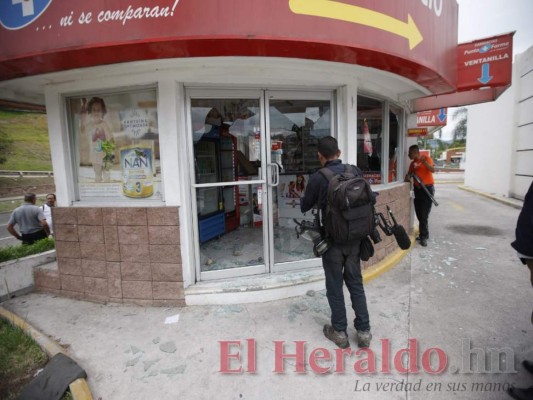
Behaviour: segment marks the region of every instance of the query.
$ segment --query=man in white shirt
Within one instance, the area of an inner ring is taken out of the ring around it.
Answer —
[[[52,193],[51,194],[47,194],[46,199],[46,203],[42,205],[43,212],[46,220],[50,229],[50,231],[53,235],[52,211],[51,207],[55,207],[56,199],[56,195]]]

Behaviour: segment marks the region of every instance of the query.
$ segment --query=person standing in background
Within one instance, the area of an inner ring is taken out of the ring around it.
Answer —
[[[36,195],[33,193],[27,193],[24,197],[24,203],[13,211],[8,222],[7,229],[9,233],[24,244],[32,244],[37,241],[45,238],[50,235],[50,230],[45,218],[43,211],[40,207],[35,206],[36,200]],[[20,231],[20,234],[14,229],[17,224]]]
[[[43,212],[45,216],[45,218],[50,229],[51,234],[53,234],[52,208],[55,207],[56,203],[56,195],[52,193],[46,195],[46,203],[42,205]]]
[[[413,145],[409,147],[408,156],[412,161],[405,179],[406,182],[410,182],[412,175],[416,174],[431,195],[435,194],[433,173],[435,170],[433,160],[429,157],[420,155],[420,151],[418,145]],[[422,187],[414,180],[414,206],[416,215],[419,222],[419,235],[416,239],[422,247],[426,247],[429,236],[428,220],[433,202]]]
[[[533,286],[533,181],[524,199],[523,207],[518,218],[515,233],[516,239],[510,244],[516,251],[521,262],[529,268],[531,285]],[[533,400],[533,385],[526,389],[512,387],[507,392],[512,398],[520,400]],[[528,360],[524,360],[522,364],[526,370],[533,374],[533,361]],[[533,313],[532,311],[531,322],[533,325]]]

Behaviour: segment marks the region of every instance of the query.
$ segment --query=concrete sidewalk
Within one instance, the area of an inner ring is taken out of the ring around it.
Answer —
[[[533,333],[530,320],[533,303],[528,271],[521,265],[509,244],[513,239],[518,210],[448,185],[437,185],[436,196],[440,206],[433,209],[430,219],[430,240],[427,248],[416,246],[395,268],[365,285],[374,339],[369,351],[356,352],[353,326],[348,329],[353,353],[342,356],[322,334],[322,326],[329,321],[329,309],[324,290],[291,299],[255,304],[220,306],[191,306],[183,308],[148,308],[110,304],[103,305],[32,293],[1,304],[67,347],[71,355],[86,371],[94,399],[110,400],[119,399],[342,399],[359,397],[370,399],[507,399],[504,389],[510,385],[524,387],[533,383],[533,378],[519,364],[525,358],[533,359]],[[306,353],[302,365],[293,358],[281,359],[276,353],[294,354],[298,345]],[[408,373],[398,362],[410,343],[412,358]],[[228,346],[230,356],[223,357],[225,343],[241,342]],[[331,358],[312,362],[328,351]],[[241,373],[223,373],[219,371],[240,368]],[[240,351],[240,360],[232,356]],[[491,361],[491,354],[500,355]],[[350,308],[349,319],[354,317]]]

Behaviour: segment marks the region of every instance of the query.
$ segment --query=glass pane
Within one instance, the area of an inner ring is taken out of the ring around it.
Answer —
[[[399,149],[398,149],[400,137],[400,128],[402,125],[402,111],[400,108],[390,105],[389,122],[389,149],[388,153],[389,159],[389,167],[388,182],[395,182],[402,177],[398,175],[398,169],[397,171],[398,163]]]
[[[365,178],[372,184],[378,184],[382,183],[382,164],[381,160],[382,154],[382,102],[362,96],[357,96],[357,166],[363,170]]]
[[[271,100],[269,110],[271,145],[271,159],[280,165],[280,172],[279,185],[272,188],[274,237],[274,255],[276,263],[304,260],[314,258],[311,242],[301,237],[296,238],[294,218],[299,221],[304,218],[312,220],[310,213],[305,217],[300,211],[300,199],[305,193],[305,188],[311,174],[320,168],[317,153],[318,140],[322,137],[331,135],[331,106],[329,100]]]
[[[260,130],[260,118],[259,99],[191,99],[191,106],[192,131],[196,172],[195,183],[234,182],[239,182],[239,176],[257,176],[260,165],[260,151],[261,147]]]
[[[261,209],[262,205],[262,185],[253,187],[244,182],[259,179],[261,142],[260,137],[260,108],[259,99],[191,99],[192,133],[194,146],[195,184],[203,184],[227,182],[228,186],[220,186],[196,188],[201,272],[264,264],[263,256],[264,252]]]
[[[72,97],[67,100],[69,119],[74,144],[78,150],[76,155],[77,177],[80,200],[100,198],[117,199],[123,200],[128,199],[161,200],[161,186],[159,140],[157,116],[157,92],[153,88],[133,91],[104,94],[86,94],[82,96]]]

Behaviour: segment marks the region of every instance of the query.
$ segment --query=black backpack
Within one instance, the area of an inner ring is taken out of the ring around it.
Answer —
[[[330,168],[324,167],[318,171],[329,181],[328,187],[326,212],[324,218],[324,226],[327,237],[338,243],[345,243],[364,238],[373,232],[375,228],[374,207],[375,197],[368,182],[363,178],[360,169],[352,165],[344,164],[345,171],[340,174],[335,174]]]

